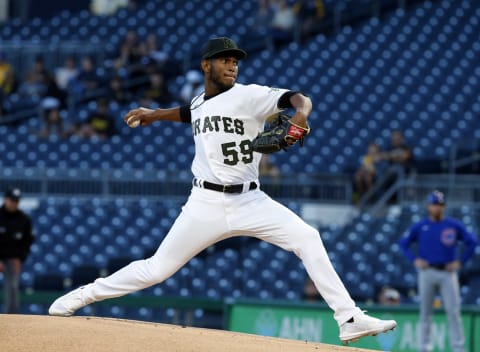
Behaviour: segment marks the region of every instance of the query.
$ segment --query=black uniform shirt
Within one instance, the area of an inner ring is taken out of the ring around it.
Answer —
[[[27,257],[30,251],[30,247],[34,239],[32,232],[32,227],[30,218],[23,211],[19,210],[15,212],[8,212],[3,205],[0,209],[0,259],[20,258],[23,262]]]

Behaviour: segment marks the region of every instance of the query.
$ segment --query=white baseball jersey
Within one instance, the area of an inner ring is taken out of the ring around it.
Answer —
[[[289,90],[257,85],[245,85],[238,83],[226,91],[205,100],[204,93],[192,100],[190,109],[191,113],[192,132],[195,140],[195,156],[192,166],[193,175],[198,178],[219,184],[236,184],[256,180],[258,176],[258,168],[261,154],[252,151],[250,143],[264,128],[266,118],[282,110],[277,106],[280,97]]]

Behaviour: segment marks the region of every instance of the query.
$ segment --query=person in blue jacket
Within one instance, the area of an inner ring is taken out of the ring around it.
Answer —
[[[431,335],[431,324],[434,309],[433,305],[434,297],[438,289],[442,297],[448,321],[450,342],[453,352],[464,352],[464,336],[461,318],[461,300],[459,287],[458,270],[473,256],[477,242],[475,235],[469,232],[459,220],[445,216],[445,198],[443,192],[435,191],[428,195],[427,204],[428,217],[413,225],[401,240],[399,244],[406,257],[413,263],[418,272],[418,287],[420,302],[420,351],[424,352],[433,350]],[[460,256],[458,248],[458,242],[463,242],[464,248]],[[418,244],[415,252],[411,249],[413,243]]]

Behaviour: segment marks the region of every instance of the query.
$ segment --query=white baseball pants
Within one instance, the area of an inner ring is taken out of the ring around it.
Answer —
[[[162,282],[171,276],[199,252],[218,241],[235,236],[252,236],[276,245],[288,251],[292,251],[299,257],[319,292],[334,312],[334,317],[340,325],[361,312],[350,296],[336,272],[330,261],[318,231],[304,222],[301,218],[284,206],[273,200],[259,189],[239,194],[229,194],[193,187],[190,197],[167,235],[154,255],[148,259],[135,261],[107,277],[98,279],[84,288],[83,294],[88,301],[99,301],[128,294]]]

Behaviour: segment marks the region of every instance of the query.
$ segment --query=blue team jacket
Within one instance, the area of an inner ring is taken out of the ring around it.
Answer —
[[[459,259],[463,264],[470,259],[474,254],[475,248],[478,243],[474,234],[470,233],[460,221],[446,216],[443,220],[436,222],[432,221],[430,218],[426,218],[412,226],[406,234],[400,239],[399,244],[406,257],[412,262],[418,257],[423,259],[432,264],[445,264]],[[464,243],[465,247],[460,259],[459,257],[458,244],[460,241]],[[417,243],[418,247],[417,253],[414,253],[411,248],[413,243]]]

